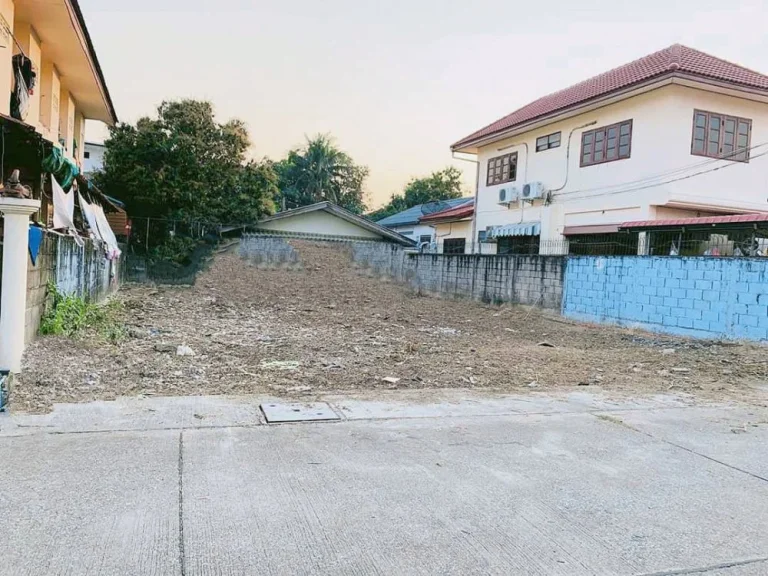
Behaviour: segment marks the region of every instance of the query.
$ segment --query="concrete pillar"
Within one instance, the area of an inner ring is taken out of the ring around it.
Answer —
[[[20,372],[22,355],[24,350],[28,252],[29,217],[40,208],[40,200],[0,197],[0,212],[4,217],[4,230],[2,284],[0,302],[0,368],[16,373]]]

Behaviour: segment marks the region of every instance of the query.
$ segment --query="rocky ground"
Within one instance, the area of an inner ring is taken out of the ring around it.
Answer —
[[[92,339],[40,338],[27,350],[23,374],[16,382],[12,399],[14,410],[47,411],[53,403],[107,399],[122,395],[270,394],[307,398],[330,391],[359,391],[398,388],[488,388],[503,391],[541,390],[587,386],[617,393],[645,394],[670,391],[720,399],[750,400],[755,385],[765,379],[768,368],[766,348],[673,338],[615,328],[571,323],[552,313],[524,307],[496,307],[468,301],[421,297],[406,289],[356,268],[341,245],[293,241],[302,263],[299,269],[264,269],[249,265],[234,253],[220,254],[193,287],[128,286],[118,296],[124,303],[128,337],[114,345]]]

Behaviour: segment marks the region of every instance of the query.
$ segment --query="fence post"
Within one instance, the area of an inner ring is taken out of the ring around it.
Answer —
[[[0,298],[0,368],[16,373],[20,372],[25,340],[26,301],[30,215],[40,209],[41,200],[0,197],[0,211],[4,216],[4,235],[2,281],[2,292]]]

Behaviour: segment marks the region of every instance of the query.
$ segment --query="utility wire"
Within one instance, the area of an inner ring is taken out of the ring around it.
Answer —
[[[655,180],[675,175],[692,169],[699,168],[727,159],[740,152],[736,152],[725,157],[712,159],[696,164],[662,173],[658,175],[608,186],[589,188],[556,194],[553,197],[588,192],[600,192],[596,194],[583,195],[573,198],[562,199],[562,203],[604,196],[608,196],[642,190],[684,180],[739,164],[738,162],[734,162],[671,179],[658,182],[652,182]],[[746,150],[753,150],[768,145],[767,141],[751,147]],[[768,155],[767,151],[751,157],[750,160],[754,160],[763,156]],[[484,210],[476,213],[496,213],[498,210]],[[623,186],[627,188],[619,188]]]
[[[638,191],[688,179],[708,173],[713,172],[736,165],[736,163],[731,163],[718,166],[707,170],[703,170],[695,173],[684,176],[650,184],[622,189],[609,192],[605,192],[572,198],[565,199],[561,202],[568,202],[597,197],[614,195]],[[768,155],[768,150],[750,158],[752,160]]]
[[[655,180],[672,176],[719,162],[724,160],[728,160],[745,151],[749,151],[766,146],[768,142],[764,142],[750,147],[737,150],[730,154],[711,159],[686,166],[674,169],[638,179],[617,184],[594,187],[575,190],[553,194],[553,197],[602,190],[609,190],[625,186],[629,186],[637,184],[643,184]]]

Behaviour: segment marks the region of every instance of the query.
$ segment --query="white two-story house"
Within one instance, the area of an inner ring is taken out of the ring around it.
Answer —
[[[480,170],[472,237],[483,252],[566,253],[571,246],[589,239],[610,244],[622,223],[629,221],[762,212],[768,211],[768,76],[681,45],[675,45],[540,99],[453,144],[452,151],[477,155]]]

